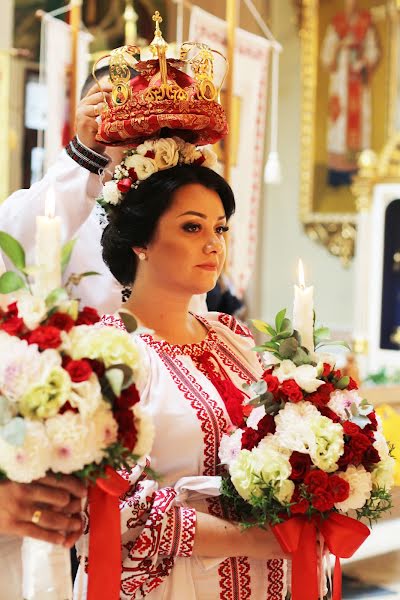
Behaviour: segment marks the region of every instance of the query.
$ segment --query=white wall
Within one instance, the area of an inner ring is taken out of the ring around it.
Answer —
[[[0,49],[4,49],[9,48],[13,46],[13,30],[14,8],[14,0],[1,0],[0,38]]]
[[[302,257],[306,272],[306,283],[315,284],[315,306],[318,321],[330,327],[333,331],[351,330],[353,311],[353,289],[354,269],[342,267],[339,259],[330,255],[324,247],[313,242],[306,236],[299,221],[300,140],[300,100],[301,84],[300,61],[300,43],[290,0],[271,0],[271,28],[275,36],[283,45],[280,68],[279,129],[279,151],[282,165],[283,181],[280,186],[266,186],[261,218],[261,240],[258,274],[260,281],[258,292],[258,300],[254,303],[262,318],[270,321],[277,311],[285,306],[291,309],[293,296],[293,283],[297,276],[297,258]]]

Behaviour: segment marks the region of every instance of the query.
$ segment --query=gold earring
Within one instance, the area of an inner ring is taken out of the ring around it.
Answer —
[[[139,260],[143,261],[144,260],[146,259],[146,254],[144,252],[140,252],[138,255]]]

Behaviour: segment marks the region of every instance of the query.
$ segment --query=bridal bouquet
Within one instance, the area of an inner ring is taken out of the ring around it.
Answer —
[[[318,352],[327,342],[321,340],[321,335],[326,335],[327,329],[314,330],[315,352],[310,352],[301,345],[301,339],[284,310],[277,315],[274,327],[259,321],[253,322],[258,329],[269,336],[268,341],[258,348],[266,362],[262,379],[246,387],[249,398],[242,406],[244,424],[222,438],[219,455],[227,471],[222,484],[222,494],[245,525],[270,524],[283,549],[293,557],[292,582],[293,600],[315,600],[322,595],[322,575],[318,585],[317,572],[323,573],[324,547],[337,557],[350,557],[369,534],[368,528],[357,520],[365,518],[372,522],[391,507],[390,489],[393,484],[394,461],[373,408],[359,393],[357,383],[335,367],[335,356]],[[341,599],[340,564],[337,558],[334,582],[334,598]],[[320,542],[321,555],[317,557],[317,538]],[[356,519],[347,516],[350,510]]]
[[[16,482],[29,483],[44,476],[49,471],[58,474],[74,474],[89,483],[88,493],[92,538],[96,539],[96,521],[116,523],[117,532],[109,532],[110,538],[116,538],[116,549],[108,551],[121,552],[118,543],[119,526],[118,498],[127,488],[126,481],[116,473],[117,469],[130,468],[135,461],[150,451],[153,434],[152,422],[141,407],[135,383],[140,367],[138,350],[132,337],[125,331],[110,327],[99,326],[100,318],[95,309],[88,307],[80,309],[78,301],[70,298],[65,289],[54,289],[46,298],[29,293],[29,288],[19,293],[19,298],[0,313],[0,476]],[[39,590],[41,574],[48,578],[46,563],[36,564],[35,559],[64,551],[69,565],[69,551],[25,537],[23,555],[27,556],[24,566],[24,598],[42,598]],[[96,555],[105,551],[92,545],[92,563],[96,564]],[[71,598],[71,591],[64,591],[56,597]],[[40,523],[40,511],[36,511],[33,520]],[[8,278],[3,275],[0,281],[0,287]],[[66,585],[71,587],[71,579],[67,577]],[[19,248],[15,239],[11,248]],[[55,579],[50,586],[60,584]],[[42,589],[43,598],[47,596]]]

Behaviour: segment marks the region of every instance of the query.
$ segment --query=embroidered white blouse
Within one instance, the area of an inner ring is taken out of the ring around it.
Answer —
[[[249,331],[230,316],[218,313],[209,313],[203,317],[197,317],[206,325],[208,332],[202,343],[180,346],[154,340],[151,335],[143,334],[136,337],[146,366],[146,373],[137,384],[143,405],[151,413],[155,427],[155,440],[151,455],[151,467],[162,477],[159,482],[140,477],[142,468],[138,467],[130,474],[131,489],[120,502],[123,563],[121,585],[121,600],[134,600],[145,597],[149,600],[283,600],[286,595],[286,562],[281,560],[258,561],[244,557],[237,558],[203,559],[191,555],[195,533],[196,510],[224,517],[222,506],[218,497],[219,475],[218,447],[222,435],[231,424],[224,402],[210,378],[204,356],[211,357],[214,367],[230,379],[240,390],[243,383],[254,381],[262,371],[255,352],[251,352],[254,342]],[[75,585],[74,599],[79,600],[86,598],[86,577],[84,569],[80,567]],[[88,535],[84,534],[77,547],[83,566],[87,555]],[[112,316],[102,317],[105,324],[123,327],[122,322]]]

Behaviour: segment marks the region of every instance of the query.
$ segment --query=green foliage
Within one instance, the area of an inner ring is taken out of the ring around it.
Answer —
[[[0,248],[13,264],[19,271],[24,272],[25,268],[25,252],[22,246],[17,240],[7,233],[3,231],[0,231]]]
[[[133,333],[131,332],[137,331],[136,330],[138,326],[137,321],[131,312],[128,311],[124,309],[125,310],[120,310],[118,313],[120,317],[123,322],[128,333]]]
[[[57,306],[64,302],[67,302],[69,298],[67,293],[65,289],[61,288],[56,288],[49,293],[45,300],[46,306],[48,308],[56,307]]]
[[[77,240],[73,239],[64,244],[61,251],[61,266],[62,272],[63,274],[68,265],[75,245]]]
[[[7,271],[1,275],[0,280],[0,294],[8,294],[23,288],[26,288],[26,284],[23,278],[19,274],[12,271]]]
[[[375,373],[372,373],[367,376],[364,381],[366,383],[371,383],[375,385],[396,385],[400,384],[400,369],[396,370],[392,373],[389,374],[384,366],[383,368]]]
[[[361,509],[356,510],[357,518],[360,520],[364,518],[369,521],[370,526],[381,518],[384,513],[390,510],[393,506],[390,492],[386,488],[378,487],[373,487],[370,497]]]

